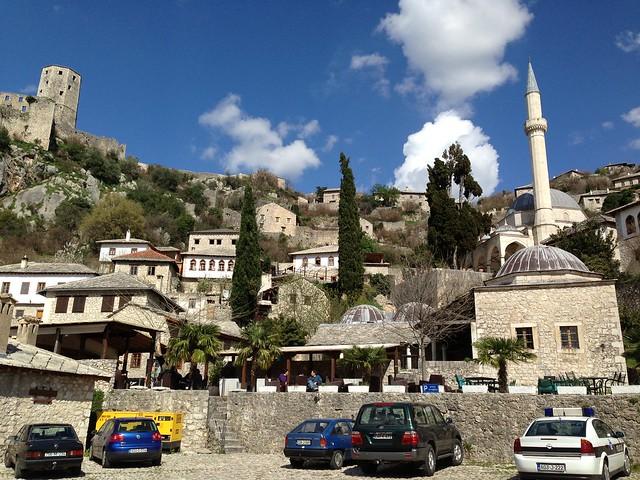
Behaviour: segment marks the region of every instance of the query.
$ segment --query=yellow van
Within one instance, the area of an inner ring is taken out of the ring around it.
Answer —
[[[176,452],[180,451],[181,445],[183,426],[183,413],[177,412],[121,411],[102,411],[96,422],[96,430],[99,430],[106,421],[114,418],[135,417],[143,417],[153,419],[157,426],[159,432],[162,436],[162,441],[163,449],[172,452]]]

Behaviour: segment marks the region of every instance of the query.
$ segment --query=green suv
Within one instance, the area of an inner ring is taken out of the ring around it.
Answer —
[[[374,474],[381,462],[409,463],[419,468],[424,468],[426,476],[431,476],[435,473],[437,460],[448,458],[453,466],[461,465],[463,458],[462,436],[450,419],[445,419],[439,410],[433,405],[421,403],[401,402],[380,402],[365,404],[360,409],[352,433],[352,461],[358,465],[365,474]]]

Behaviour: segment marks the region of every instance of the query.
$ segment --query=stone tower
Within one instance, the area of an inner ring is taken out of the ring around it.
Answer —
[[[528,116],[524,128],[529,141],[533,178],[533,189],[535,212],[535,217],[533,229],[534,244],[539,244],[558,230],[554,222],[553,210],[551,198],[547,160],[545,137],[547,129],[547,120],[542,116],[541,97],[531,63],[529,61],[527,85],[525,96]]]
[[[67,67],[55,65],[49,65],[42,68],[38,91],[38,97],[46,97],[54,101],[55,105],[55,109],[54,118],[56,129],[64,131],[74,131],[76,127],[76,122],[80,91],[81,77],[77,72]]]

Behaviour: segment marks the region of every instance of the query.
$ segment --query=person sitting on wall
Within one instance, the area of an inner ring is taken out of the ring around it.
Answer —
[[[203,378],[201,373],[197,367],[193,370],[192,379],[192,389],[194,390],[198,390],[203,388]]]
[[[288,378],[289,374],[288,370],[285,370],[284,372],[279,375],[278,379],[280,383],[280,391],[282,392],[286,392],[287,390],[288,382]]]
[[[314,371],[316,370],[311,370],[310,375],[307,381],[307,391],[312,392],[317,392],[318,390],[318,386],[323,383],[322,382],[322,378],[319,374]]]

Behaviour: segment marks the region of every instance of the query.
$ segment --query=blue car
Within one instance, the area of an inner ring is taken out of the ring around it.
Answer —
[[[306,460],[327,461],[331,469],[340,469],[346,461],[351,460],[351,433],[354,422],[350,419],[311,419],[305,421],[288,433],[285,439],[284,455],[290,459],[290,463],[295,468],[303,467]]]
[[[114,418],[106,422],[95,434],[91,442],[90,459],[100,459],[103,468],[108,468],[116,463],[138,463],[149,462],[155,466],[160,466],[162,455],[162,436],[159,432],[154,421],[148,418]]]

